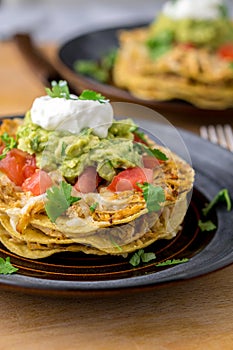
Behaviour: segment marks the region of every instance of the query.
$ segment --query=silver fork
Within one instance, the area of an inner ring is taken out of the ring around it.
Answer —
[[[231,125],[227,124],[223,125],[217,124],[216,126],[212,125],[204,126],[204,125],[200,127],[200,136],[205,139],[210,141],[213,143],[218,144],[232,152],[233,152],[233,133]]]

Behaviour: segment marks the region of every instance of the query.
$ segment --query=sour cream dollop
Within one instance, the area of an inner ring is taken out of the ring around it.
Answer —
[[[99,101],[89,100],[81,100],[74,96],[70,95],[72,99],[58,98],[53,98],[49,96],[44,96],[36,98],[33,103],[31,110],[31,118],[33,123],[47,130],[67,131],[76,134],[80,133],[81,130],[86,127],[93,129],[93,133],[101,138],[106,138],[109,128],[112,124],[113,120],[113,110],[111,105],[107,100],[101,103]]]
[[[192,19],[207,19],[211,20],[219,18],[220,14],[220,6],[224,5],[224,0],[178,0],[176,1],[169,1],[165,3],[162,9],[162,13],[167,16],[173,19],[177,20],[185,18]]]

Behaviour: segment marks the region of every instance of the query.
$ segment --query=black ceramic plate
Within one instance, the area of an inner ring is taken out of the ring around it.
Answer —
[[[194,116],[196,119],[211,116],[212,123],[214,117],[217,120],[222,120],[229,121],[233,114],[233,109],[219,110],[200,109],[188,103],[179,100],[167,101],[144,100],[134,97],[127,91],[108,84],[103,84],[93,79],[77,73],[74,69],[74,64],[76,60],[98,60],[112,49],[118,47],[118,32],[122,29],[131,29],[137,27],[145,26],[145,23],[138,23],[128,26],[123,25],[118,27],[97,30],[80,35],[69,40],[62,44],[58,51],[58,57],[63,74],[67,80],[73,83],[72,85],[77,87],[78,92],[80,92],[84,89],[90,89],[95,90],[114,101],[126,101],[145,105],[156,110],[161,113],[168,115],[171,114],[179,116],[185,115],[187,117]]]
[[[0,258],[10,256],[12,263],[19,268],[17,273],[10,275],[0,275],[0,287],[16,290],[59,295],[86,295],[99,293],[124,291],[155,287],[169,282],[173,282],[200,276],[224,267],[233,262],[233,252],[232,248],[233,236],[232,230],[233,222],[232,213],[228,213],[224,204],[213,209],[210,218],[217,226],[216,230],[209,232],[200,232],[197,223],[202,216],[202,209],[206,202],[210,201],[221,188],[227,188],[233,197],[233,183],[232,179],[233,155],[229,152],[200,138],[192,133],[180,130],[180,134],[190,153],[192,164],[196,172],[195,185],[190,206],[186,216],[182,230],[173,240],[167,241],[161,240],[151,246],[146,250],[156,252],[157,262],[175,258],[188,258],[189,260],[182,264],[160,268],[156,266],[154,261],[134,268],[129,263],[129,259],[117,257],[96,257],[91,255],[77,254],[58,254],[43,260],[32,260],[16,256],[8,251],[4,246],[0,244]],[[140,125],[148,130],[152,130],[155,126],[151,121],[143,121]],[[180,150],[174,145],[173,151],[181,155]],[[162,129],[161,134],[167,131]]]

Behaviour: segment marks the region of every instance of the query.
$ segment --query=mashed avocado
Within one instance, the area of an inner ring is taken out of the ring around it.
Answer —
[[[211,19],[207,20],[201,19],[202,20],[192,19],[177,19],[175,20],[165,15],[161,14],[151,25],[150,30],[150,38],[160,37],[162,32],[167,32],[171,33],[174,42],[183,43],[191,43],[197,46],[208,47],[206,48],[215,49],[227,42],[233,41],[233,22],[226,18]]]
[[[137,166],[142,166],[142,157],[139,149],[135,148],[133,140],[134,136],[131,130],[135,129],[135,125],[131,119],[122,120],[118,122],[114,121],[112,125],[109,129],[107,138],[100,138],[92,133],[92,129],[88,128],[84,128],[79,135],[67,132],[53,131],[48,131],[33,123],[32,124],[29,111],[26,116],[23,124],[18,131],[18,148],[31,154],[35,154],[38,167],[48,172],[59,169],[61,173],[70,183],[74,182],[87,166],[95,166],[99,175],[107,181],[111,181],[118,168],[127,168]]]

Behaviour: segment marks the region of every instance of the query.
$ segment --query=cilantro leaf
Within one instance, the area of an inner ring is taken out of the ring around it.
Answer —
[[[12,265],[10,261],[10,257],[6,257],[6,259],[2,258],[0,258],[0,274],[5,274],[3,275],[10,274],[11,274],[19,270],[17,269],[19,268],[16,268]]]
[[[152,59],[156,59],[168,52],[172,47],[173,42],[174,38],[174,32],[168,29],[159,33],[155,36],[150,38],[147,40],[146,45],[148,48]]]
[[[118,49],[116,48],[112,48],[111,50],[104,55],[101,59],[100,66],[101,64],[102,69],[108,72],[112,69],[115,63],[117,57]]]
[[[140,256],[138,252],[135,252],[134,254],[129,261],[130,264],[135,267],[136,266],[138,266],[140,264],[141,260]]]
[[[7,132],[4,132],[0,137],[3,142],[5,146],[2,151],[1,155],[0,156],[0,160],[4,158],[5,158],[6,155],[11,149],[16,148],[17,144],[17,140],[9,135]]]
[[[148,144],[147,140],[145,136],[145,133],[141,131],[140,131],[138,126],[134,125],[135,126],[130,127],[130,131],[135,135],[142,141],[146,144]]]
[[[167,266],[179,264],[185,263],[189,261],[189,259],[188,258],[184,258],[182,259],[169,259],[162,262],[156,264],[155,266],[159,267],[163,266]]]
[[[220,202],[226,202],[228,212],[229,211],[231,210],[231,201],[228,190],[227,189],[223,189],[219,191],[213,199],[206,207],[202,209],[203,214],[206,216],[207,216],[211,209]]]
[[[147,253],[143,251],[145,250],[141,249],[134,253],[129,262],[132,266],[138,266],[141,262],[146,263],[152,260],[156,259],[156,256],[153,252]]]
[[[137,185],[141,188],[143,192],[143,196],[146,202],[147,208],[149,212],[155,211],[159,211],[161,209],[161,205],[160,204],[165,201],[165,194],[163,188],[160,186],[155,186],[149,183],[146,182],[142,184],[138,183]]]
[[[69,88],[66,81],[61,80],[57,83],[56,81],[52,81],[51,83],[52,89],[48,88],[45,88],[46,91],[49,96],[53,98],[60,98],[71,99],[70,96]]]
[[[90,211],[93,213],[97,207],[98,206],[98,202],[94,202],[90,207]]]
[[[71,194],[72,186],[64,181],[62,181],[59,187],[57,186],[53,186],[49,189],[46,191],[47,197],[47,201],[45,205],[45,209],[48,216],[52,222],[55,222],[58,217],[62,214],[75,202],[79,201],[82,198],[78,197],[75,197],[71,196]]]
[[[216,227],[216,225],[210,220],[204,222],[201,220],[198,221],[198,226],[201,230],[202,231],[211,231],[215,229]]]
[[[120,251],[122,251],[122,247],[120,246],[111,238],[110,240],[114,247],[115,247]]]
[[[99,93],[91,90],[83,90],[83,91],[79,97],[80,100],[89,100],[100,101],[98,102],[103,103],[107,101],[105,97]]]
[[[138,151],[145,152],[149,155],[154,157],[159,160],[165,161],[168,160],[168,157],[160,150],[156,148],[153,149],[140,142],[136,142],[134,146]]]
[[[227,6],[224,4],[219,4],[218,7],[219,12],[221,17],[224,19],[225,19],[229,18],[229,14]]]
[[[161,151],[158,149],[152,149],[150,148],[146,149],[145,147],[146,152],[150,155],[154,156],[155,157],[159,160],[165,161],[168,160],[167,156]]]
[[[103,83],[108,81],[108,72],[99,65],[98,62],[97,62],[93,60],[79,60],[74,63],[74,67],[75,71],[81,74],[86,75],[95,79],[98,81]]]
[[[111,79],[111,71],[114,65],[117,55],[117,54],[118,49],[114,48],[109,51],[109,52],[102,56],[100,60],[90,60],[86,59],[82,60],[76,60],[74,63],[74,70],[79,73],[90,77],[95,79],[100,82],[104,83],[110,81]]]

